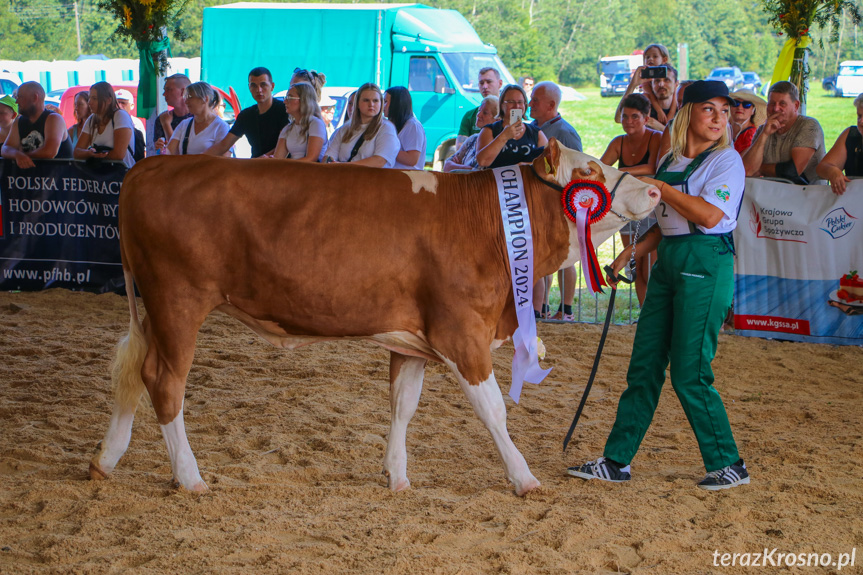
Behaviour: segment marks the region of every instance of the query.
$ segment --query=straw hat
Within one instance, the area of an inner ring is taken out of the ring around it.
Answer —
[[[733,98],[738,100],[752,102],[755,106],[755,113],[752,119],[756,127],[762,126],[767,118],[767,102],[758,96],[751,92],[742,90],[733,92],[729,95]]]

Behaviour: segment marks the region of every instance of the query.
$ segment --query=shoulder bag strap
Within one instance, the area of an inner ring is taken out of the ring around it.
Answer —
[[[347,162],[351,162],[358,152],[360,148],[364,142],[364,133],[360,135],[360,136],[353,147]]]
[[[187,155],[188,147],[188,143],[192,126],[194,122],[194,118],[191,118],[187,126],[181,148],[181,155]]]

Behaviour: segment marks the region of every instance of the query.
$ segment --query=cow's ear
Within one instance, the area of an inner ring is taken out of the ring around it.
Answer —
[[[557,140],[553,137],[548,139],[548,142],[541,156],[535,161],[542,165],[542,172],[548,176],[547,179],[551,180],[555,180],[559,166],[560,156],[560,149]]]

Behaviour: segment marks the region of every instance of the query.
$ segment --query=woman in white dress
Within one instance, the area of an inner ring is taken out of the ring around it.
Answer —
[[[400,150],[396,158],[394,168],[406,170],[420,170],[424,168],[426,152],[426,136],[422,125],[412,113],[412,99],[407,88],[400,86],[395,86],[386,90],[384,98],[384,114],[395,127],[400,144]]]
[[[353,109],[350,121],[341,126],[329,140],[326,156],[330,161],[341,162],[350,162],[361,165],[390,168],[395,164],[397,154],[400,150],[400,144],[394,125],[383,117],[383,96],[379,87],[373,83],[366,83],[357,90]]]
[[[299,161],[312,162],[319,162],[323,157],[326,149],[327,139],[326,127],[318,104],[315,88],[307,82],[300,82],[291,86],[284,100],[286,110],[290,117],[289,123],[284,127],[280,133],[273,157],[279,159],[287,158]]]
[[[174,131],[163,154],[180,155],[202,154],[216,142],[220,142],[228,133],[230,129],[226,122],[220,118],[216,111],[221,100],[217,92],[206,82],[195,82],[184,89],[184,99],[192,117],[183,120]]]
[[[106,82],[97,82],[91,86],[88,103],[92,113],[84,123],[73,154],[75,159],[99,159],[121,161],[130,169],[135,163],[132,149],[134,145],[132,120],[129,114],[119,106],[112,86]]]

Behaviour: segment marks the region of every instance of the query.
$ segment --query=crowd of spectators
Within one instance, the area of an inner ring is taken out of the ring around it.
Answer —
[[[231,155],[233,147],[242,136],[249,141],[251,156],[309,162],[347,162],[376,167],[423,170],[428,146],[423,126],[414,113],[410,89],[396,85],[383,92],[375,83],[367,83],[348,96],[342,121],[334,117],[337,102],[323,93],[327,77],[318,71],[295,68],[284,100],[274,97],[275,82],[269,69],[257,66],[248,73],[248,88],[255,104],[240,111],[231,127],[221,117],[225,105],[217,90],[203,82],[192,83],[186,75],[176,74],[166,78],[163,95],[169,108],[156,119],[146,153],[174,155],[196,154]],[[750,91],[731,92],[727,131],[735,150],[740,154],[747,176],[779,177],[802,185],[829,182],[836,195],[844,192],[850,176],[863,176],[863,94],[855,100],[858,122],[844,131],[828,153],[818,120],[801,114],[798,90],[791,82],[777,82],[770,87],[766,101]],[[130,167],[144,154],[135,132],[146,130],[134,113],[134,96],[124,88],[116,91],[107,82],[99,82],[74,97],[74,124],[67,129],[61,115],[45,106],[45,91],[37,82],[24,82],[14,97],[0,97],[0,137],[2,155],[26,169],[37,158],[117,159]],[[489,67],[478,70],[477,87],[483,98],[479,106],[464,113],[452,155],[443,162],[444,172],[477,170],[533,161],[552,137],[569,148],[582,151],[582,141],[576,129],[558,112],[563,93],[555,83],[523,76],[517,84],[505,85],[498,69]],[[652,43],[643,52],[643,65],[635,70],[613,118],[624,130],[609,143],[600,161],[637,176],[654,175],[671,149],[673,123],[691,81],[679,82],[666,47]],[[555,312],[546,308],[551,276],[537,283],[534,302],[537,316],[571,320],[576,274],[573,267],[559,272],[564,304]],[[622,229],[623,244],[629,244],[656,222],[652,217]],[[638,300],[644,302],[647,273],[636,277]],[[646,270],[657,260],[654,252],[635,263]]]

